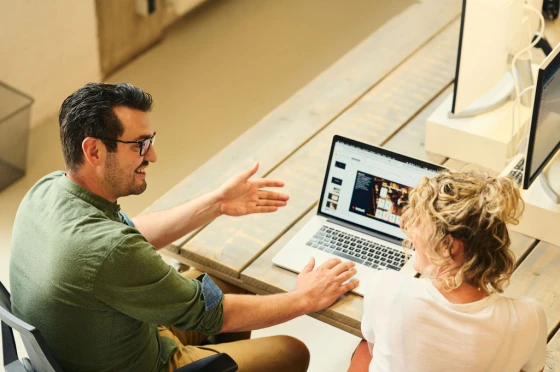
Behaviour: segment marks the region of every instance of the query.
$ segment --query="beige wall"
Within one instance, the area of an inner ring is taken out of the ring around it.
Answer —
[[[95,0],[19,0],[15,1],[0,0],[2,7],[0,14],[0,80],[32,96],[35,100],[32,110],[31,120],[33,127],[46,118],[56,114],[62,101],[68,94],[87,82],[100,80],[100,73],[95,4]]]

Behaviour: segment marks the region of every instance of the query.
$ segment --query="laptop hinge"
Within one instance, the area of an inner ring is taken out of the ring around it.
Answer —
[[[365,234],[372,236],[379,239],[384,240],[397,245],[401,246],[403,241],[402,239],[393,237],[392,236],[377,232],[351,224],[341,221],[335,219],[327,218],[327,221],[334,224],[342,226],[349,229],[358,231]]]

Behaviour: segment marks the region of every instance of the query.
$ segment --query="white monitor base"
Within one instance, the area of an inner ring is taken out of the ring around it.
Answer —
[[[475,117],[463,118],[450,118],[448,114],[451,107],[452,95],[450,94],[430,116],[427,121],[425,146],[427,151],[465,162],[478,164],[499,172],[505,167],[508,161],[517,151],[517,146],[512,139],[512,109],[513,101],[509,101],[492,111]],[[519,105],[516,111],[516,124],[521,127],[514,131],[514,138],[526,131],[531,113],[530,109]]]
[[[555,204],[549,196],[548,196],[539,180],[535,180],[528,190],[521,190],[522,197],[525,202],[525,209],[519,224],[510,226],[511,230],[527,235],[536,239],[550,243],[560,247],[560,204]]]

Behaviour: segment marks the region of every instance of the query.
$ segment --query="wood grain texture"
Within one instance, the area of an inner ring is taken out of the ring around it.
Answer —
[[[383,146],[384,148],[410,156],[418,159],[422,159],[437,164],[443,164],[446,159],[445,157],[437,154],[427,153],[425,149],[425,144],[426,120],[432,113],[445,99],[447,95],[453,92],[453,87],[451,83],[424,109],[407,124],[404,130],[399,131],[398,134],[388,140]]]
[[[549,341],[547,351],[547,357],[545,371],[548,372],[555,372],[560,371],[560,332],[557,331],[553,338]]]
[[[184,201],[216,188],[232,176],[244,170],[258,160],[260,164],[257,176],[267,175],[279,164],[357,100],[408,57],[421,47],[431,38],[460,14],[460,0],[427,0],[415,3],[400,14],[393,18],[316,78],[216,155],[201,167],[192,173],[148,208],[145,212],[167,209]],[[180,247],[194,234],[190,234],[174,243]],[[409,31],[413,24],[414,32]]]
[[[324,176],[325,162],[328,156],[333,135],[338,134],[370,143],[380,145],[403,127],[436,96],[449,84],[454,74],[454,70],[458,25],[458,20],[449,26],[377,85],[361,99],[277,167],[269,176],[285,182],[285,191],[290,195],[289,206],[271,216],[265,215],[253,215],[235,219],[229,218],[219,218],[192,239],[182,248],[182,255],[192,260],[228,273],[234,277],[280,237],[288,228],[302,217],[317,201]]]

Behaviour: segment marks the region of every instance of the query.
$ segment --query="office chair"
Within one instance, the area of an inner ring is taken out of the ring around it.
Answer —
[[[53,356],[39,330],[15,316],[11,313],[11,305],[10,294],[0,281],[0,316],[2,335],[2,344],[4,363],[4,368],[6,372],[63,372]],[[234,360],[227,354],[219,353],[202,359],[177,369],[176,372],[201,372],[205,371],[232,372],[237,371],[238,367]],[[13,330],[16,330],[20,334],[29,357],[19,360],[14,337]]]
[[[29,372],[33,371],[42,372],[62,372],[62,370],[49,350],[45,341],[40,333],[37,329],[18,318],[11,313],[11,307],[10,294],[0,281],[0,313],[1,327],[2,331],[4,366],[6,372]],[[29,357],[19,360],[13,333],[13,329],[19,332]]]

